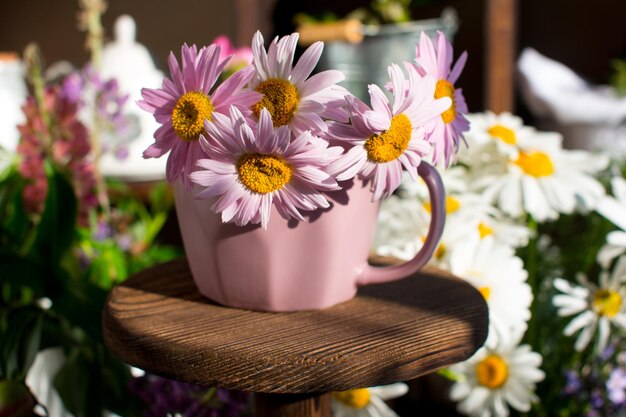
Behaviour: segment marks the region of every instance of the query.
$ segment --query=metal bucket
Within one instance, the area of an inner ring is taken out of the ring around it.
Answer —
[[[400,64],[404,61],[414,61],[416,44],[422,31],[433,37],[439,29],[451,41],[458,28],[458,19],[456,11],[451,8],[445,8],[439,18],[415,21],[404,23],[378,26],[364,25],[364,40],[358,44],[353,44],[343,41],[327,42],[322,56],[319,63],[319,70],[334,69],[343,71],[347,79],[340,84],[345,87],[353,94],[363,100],[369,101],[367,89],[367,85],[373,83],[382,86],[389,81],[387,67],[391,62]]]

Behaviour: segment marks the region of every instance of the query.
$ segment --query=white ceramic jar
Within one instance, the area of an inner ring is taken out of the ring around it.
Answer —
[[[16,149],[19,139],[19,133],[16,126],[24,121],[24,116],[21,108],[27,96],[27,88],[24,79],[24,66],[16,53],[0,53],[0,115],[0,146],[8,150],[12,151]]]

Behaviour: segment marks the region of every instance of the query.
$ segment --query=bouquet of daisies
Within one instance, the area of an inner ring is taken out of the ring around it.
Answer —
[[[259,224],[266,229],[273,208],[285,219],[305,220],[301,213],[329,207],[326,192],[342,189],[342,183],[356,177],[370,183],[374,201],[390,195],[400,186],[403,171],[417,181],[417,168],[425,158],[445,167],[453,162],[464,132],[468,130],[467,109],[461,89],[454,87],[466,61],[466,53],[452,66],[453,50],[442,33],[438,33],[434,41],[422,33],[414,61],[389,65],[390,82],[384,87],[369,85],[370,104],[364,103],[337,84],[345,78],[340,71],[330,70],[311,75],[323,51],[323,42],[317,42],[306,49],[295,65],[293,61],[298,39],[297,33],[274,40],[266,51],[261,33],[257,31],[252,42],[253,62],[217,83],[229,59],[220,58],[221,47],[215,44],[200,48],[184,45],[181,50],[182,66],[172,52],[168,60],[171,77],[164,80],[160,89],[143,89],[139,106],[153,114],[160,127],[155,133],[155,143],[143,152],[145,158],[158,158],[169,152],[166,176],[171,183],[181,182],[189,192],[195,190],[197,197],[215,199],[211,209],[221,215],[223,222],[233,222],[238,225]]]

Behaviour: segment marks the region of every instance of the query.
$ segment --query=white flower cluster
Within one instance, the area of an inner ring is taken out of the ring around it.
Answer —
[[[565,335],[570,336],[578,333],[574,347],[578,351],[582,351],[588,347],[597,334],[594,348],[596,353],[600,353],[607,347],[612,327],[626,332],[626,261],[626,193],[626,181],[620,174],[611,178],[612,195],[603,196],[597,204],[596,211],[620,229],[609,233],[606,238],[606,244],[598,251],[597,260],[602,269],[597,284],[589,280],[584,274],[580,273],[576,276],[577,285],[558,277],[554,282],[554,286],[559,293],[553,299],[553,304],[557,307],[559,316],[566,317],[575,316],[564,329]]]
[[[468,147],[459,151],[459,165],[441,174],[447,193],[446,205],[447,219],[442,239],[431,263],[466,280],[484,296],[490,310],[490,331],[486,344],[469,360],[450,368],[458,377],[451,391],[451,398],[458,402],[458,410],[473,417],[508,416],[510,407],[525,413],[537,399],[535,392],[536,384],[546,377],[540,369],[543,357],[521,342],[531,316],[532,290],[527,281],[528,274],[521,259],[515,255],[515,250],[526,245],[534,232],[527,225],[558,219],[559,215],[605,208],[607,218],[612,213],[626,212],[626,184],[617,185],[616,199],[606,199],[604,188],[593,176],[608,166],[607,156],[563,149],[560,136],[555,133],[540,132],[523,124],[521,119],[507,113],[498,115],[488,112],[468,116],[472,126],[465,136]],[[425,185],[405,182],[397,194],[382,202],[374,249],[380,255],[409,259],[420,249],[430,221],[430,205]],[[611,235],[604,257],[609,258],[626,251],[626,219],[615,223],[623,230]],[[567,329],[571,333],[581,328],[581,319]],[[582,311],[570,308],[563,311],[571,314]],[[581,291],[572,289],[573,296],[579,296]]]

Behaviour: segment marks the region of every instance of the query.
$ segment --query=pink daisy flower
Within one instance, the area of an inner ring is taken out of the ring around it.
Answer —
[[[161,124],[154,134],[155,142],[146,149],[143,154],[144,158],[157,158],[171,150],[167,163],[167,179],[173,183],[180,175],[188,191],[192,185],[188,177],[195,168],[196,161],[204,155],[199,143],[200,136],[205,134],[204,121],[212,119],[215,114],[226,113],[230,105],[236,105],[249,114],[249,108],[261,98],[259,93],[241,90],[250,80],[254,73],[251,65],[237,72],[217,87],[214,91],[210,92],[228,60],[220,61],[220,47],[213,45],[197,50],[196,46],[183,45],[181,49],[182,63],[182,71],[174,54],[170,53],[168,62],[172,80],[165,78],[160,89],[142,88],[142,99],[138,103],[141,108],[154,114],[156,121]]]
[[[309,211],[329,207],[329,203],[321,192],[339,189],[336,180],[324,171],[325,166],[336,157],[336,152],[322,140],[305,131],[292,139],[292,133],[286,125],[275,129],[269,111],[262,108],[257,125],[252,129],[237,107],[231,107],[230,118],[216,114],[212,121],[206,121],[206,127],[209,137],[200,139],[200,144],[210,159],[198,160],[199,170],[191,174],[192,181],[206,188],[196,195],[200,198],[218,197],[212,208],[216,213],[221,213],[223,222],[233,221],[240,226],[261,223],[262,228],[267,228],[272,206],[286,219],[294,218],[303,221],[303,217],[299,210]]]
[[[263,95],[263,98],[252,106],[253,113],[259,118],[262,109],[268,110],[276,127],[288,125],[296,135],[309,129],[314,135],[327,132],[327,125],[323,118],[337,118],[337,103],[343,106],[343,97],[347,94],[346,90],[335,85],[345,78],[342,72],[335,70],[327,70],[309,77],[319,60],[323,50],[323,42],[315,42],[303,54],[296,65],[292,67],[295,50],[299,37],[297,33],[280,38],[276,37],[266,53],[262,34],[257,31],[252,41],[253,57],[253,64],[256,70],[256,77],[252,80],[250,87]]]
[[[436,89],[434,94],[435,98],[448,97],[452,100],[451,106],[436,119],[433,126],[429,127],[430,132],[428,138],[433,145],[433,162],[438,163],[444,163],[447,167],[455,158],[463,132],[469,131],[469,122],[465,116],[469,112],[461,89],[454,87],[465,65],[467,58],[467,52],[463,52],[452,69],[453,49],[443,33],[438,31],[434,44],[425,32],[421,33],[420,41],[416,48],[416,58],[417,68],[421,75],[430,75],[437,80]]]
[[[440,115],[450,106],[451,100],[447,98],[434,99],[436,80],[429,76],[421,77],[411,65],[407,65],[408,81],[398,65],[393,64],[388,67],[394,97],[392,105],[381,89],[372,83],[369,87],[372,109],[356,98],[351,96],[346,97],[351,115],[351,124],[332,123],[329,129],[329,137],[343,142],[348,148],[347,152],[329,167],[329,172],[340,181],[351,179],[358,174],[363,179],[373,178],[373,201],[389,195],[398,187],[402,179],[403,167],[414,180],[418,179],[417,169],[423,157],[430,152],[431,147],[425,137],[424,126]]]

